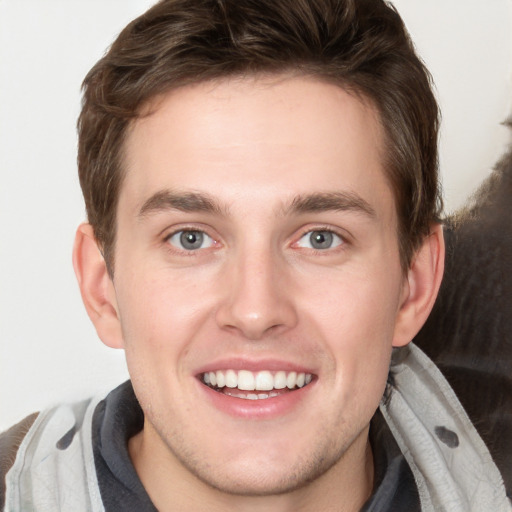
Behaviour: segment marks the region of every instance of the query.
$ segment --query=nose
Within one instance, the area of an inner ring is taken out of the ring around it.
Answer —
[[[226,272],[224,293],[220,306],[217,311],[216,319],[219,327],[242,334],[246,338],[252,340],[259,340],[270,334],[275,334],[283,332],[294,327],[298,319],[293,297],[293,291],[283,262],[269,251],[261,251],[257,253],[253,251],[251,255],[245,254],[239,255]]]

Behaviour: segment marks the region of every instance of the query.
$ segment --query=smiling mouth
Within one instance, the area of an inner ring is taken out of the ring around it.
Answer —
[[[298,372],[293,371],[289,372],[283,371],[272,372],[267,370],[256,372],[245,370],[234,371],[236,370],[221,370],[206,372],[200,375],[200,380],[207,386],[216,391],[232,397],[251,400],[257,400],[273,398],[302,388],[310,384],[313,379],[313,375],[308,373]]]

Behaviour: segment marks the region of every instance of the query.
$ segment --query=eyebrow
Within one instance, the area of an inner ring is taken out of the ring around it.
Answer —
[[[280,209],[280,213],[285,216],[294,214],[317,213],[328,211],[351,211],[363,214],[372,218],[376,217],[376,213],[370,204],[357,194],[350,192],[317,192],[310,194],[302,194],[294,197],[287,205],[283,205]],[[228,216],[228,206],[221,206],[215,198],[206,193],[200,192],[183,192],[168,190],[163,190],[154,194],[144,202],[138,213],[138,217],[142,218],[148,215],[168,210],[176,210],[184,212],[200,212]]]
[[[372,218],[376,217],[376,213],[373,207],[358,194],[350,192],[319,192],[310,194],[296,196],[288,207],[283,208],[285,215],[296,213],[311,213],[329,211],[352,211],[357,213],[361,213]]]
[[[186,212],[201,212],[217,214],[223,214],[225,209],[221,208],[215,199],[204,193],[192,192],[177,192],[169,190],[163,190],[156,193],[144,202],[138,213],[138,217],[144,217],[152,213],[156,213],[171,209]]]

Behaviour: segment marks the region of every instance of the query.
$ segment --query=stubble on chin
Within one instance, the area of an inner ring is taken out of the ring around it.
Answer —
[[[299,493],[312,485],[316,485],[332,470],[336,471],[336,466],[342,466],[345,457],[356,439],[343,440],[343,434],[337,431],[337,437],[324,432],[316,445],[310,448],[308,453],[297,453],[291,464],[280,459],[255,461],[249,457],[245,460],[238,455],[235,462],[225,458],[221,460],[212,460],[203,453],[199,444],[191,445],[179,428],[160,430],[153,426],[153,430],[159,436],[169,455],[188,476],[187,480],[192,483],[203,485],[208,489],[227,495],[245,497],[253,497],[276,496],[294,493]],[[364,446],[363,450],[365,463],[369,452],[372,461],[371,450],[368,441],[368,432],[367,428],[355,437],[363,436]],[[332,442],[338,437],[338,445]]]

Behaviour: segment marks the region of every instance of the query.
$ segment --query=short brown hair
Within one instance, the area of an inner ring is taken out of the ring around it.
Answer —
[[[439,118],[437,103],[432,92],[430,75],[416,54],[400,16],[391,5],[382,0],[162,0],[128,25],[120,34],[104,57],[93,67],[84,80],[82,110],[78,122],[79,136],[78,169],[88,217],[111,273],[114,267],[113,250],[115,241],[117,201],[123,178],[122,157],[123,142],[129,122],[141,115],[141,109],[152,98],[171,89],[188,84],[236,75],[292,72],[312,76],[338,84],[345,89],[370,100],[379,112],[385,135],[384,168],[396,201],[402,268],[407,269],[415,250],[438,219],[442,205],[438,175],[437,142]]]

